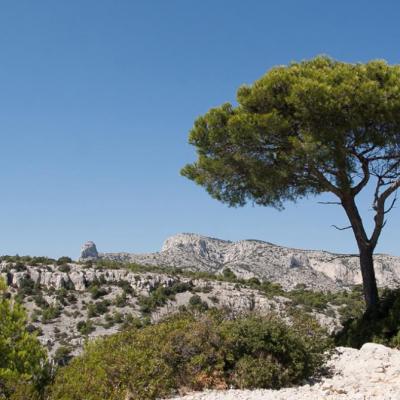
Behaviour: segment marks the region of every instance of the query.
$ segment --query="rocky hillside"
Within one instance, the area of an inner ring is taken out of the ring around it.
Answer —
[[[227,268],[233,271],[237,276],[245,278],[256,277],[280,284],[285,289],[289,291],[301,283],[315,290],[337,290],[356,284],[361,284],[361,276],[357,256],[330,253],[325,251],[301,250],[279,246],[266,242],[255,240],[245,240],[237,242],[226,241],[193,234],[178,234],[167,239],[159,252],[147,254],[115,253],[98,253],[94,242],[88,242],[82,247],[81,260],[102,259],[137,263],[145,265],[165,266],[181,268],[188,270],[220,273]],[[396,287],[400,284],[400,257],[379,254],[375,256],[376,274],[379,286]]]
[[[265,315],[272,311],[287,319],[294,310],[299,308],[313,315],[330,331],[336,331],[341,328],[340,320],[342,313],[353,308],[342,304],[341,297],[329,296],[306,291],[302,288],[286,293],[280,286],[254,279],[245,280],[237,278],[231,271],[227,270],[221,275],[184,272],[177,273],[172,270],[137,265],[106,263],[100,260],[87,263],[77,263],[61,259],[57,261],[42,258],[18,257],[3,257],[0,263],[0,274],[8,285],[10,294],[23,303],[28,311],[31,330],[38,330],[40,340],[48,349],[51,355],[57,358],[78,354],[81,350],[85,339],[114,333],[129,325],[143,325],[185,308],[202,311],[212,307],[229,309],[233,313],[255,311]],[[358,304],[360,295],[355,293],[354,301]],[[352,300],[351,296],[346,295],[346,299]]]
[[[88,242],[82,248],[80,262],[75,262],[65,257],[58,260],[30,257],[0,257],[0,274],[8,284],[10,293],[21,301],[28,311],[32,330],[38,330],[41,342],[47,346],[51,355],[60,358],[79,353],[86,339],[114,333],[131,324],[140,325],[155,321],[168,314],[187,308],[202,310],[213,307],[230,309],[233,313],[255,311],[265,314],[273,311],[288,319],[295,310],[301,309],[317,318],[331,333],[341,328],[341,322],[362,309],[363,303],[360,291],[348,289],[352,284],[360,283],[357,258],[316,251],[297,250],[278,246],[265,242],[250,240],[235,243],[191,234],[182,234],[167,239],[160,252],[151,254],[98,253],[94,242]],[[400,280],[400,260],[395,257],[378,255],[376,259],[379,284],[385,286],[395,286]]]

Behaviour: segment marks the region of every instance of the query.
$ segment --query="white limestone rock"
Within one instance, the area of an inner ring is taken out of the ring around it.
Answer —
[[[315,290],[332,291],[339,290],[353,285],[362,283],[358,257],[350,255],[336,254],[323,251],[292,249],[257,240],[244,240],[237,242],[228,241],[187,233],[183,233],[168,238],[164,243],[160,252],[144,254],[120,253],[99,253],[98,257],[104,259],[158,266],[162,267],[167,266],[185,269],[192,271],[201,271],[213,273],[220,273],[227,268],[231,269],[238,277],[247,278],[256,277],[278,283],[286,290],[294,289],[299,284]],[[400,257],[379,254],[375,256],[376,275],[379,287],[395,287],[400,285]]]
[[[94,260],[98,258],[98,252],[95,243],[91,241],[87,241],[82,245],[80,255],[80,259],[85,260]]]

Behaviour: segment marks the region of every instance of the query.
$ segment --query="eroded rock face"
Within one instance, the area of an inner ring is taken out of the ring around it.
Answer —
[[[100,253],[97,257],[106,259],[127,262],[133,262],[146,265],[167,266],[202,272],[220,273],[226,268],[231,269],[238,277],[247,278],[255,277],[277,283],[287,290],[293,289],[298,285],[304,285],[313,290],[333,291],[353,285],[362,283],[358,257],[347,255],[335,254],[323,251],[303,250],[288,248],[257,240],[244,240],[237,242],[233,242],[187,233],[183,233],[168,238],[164,243],[160,252],[145,254],[117,253]],[[400,257],[385,255],[375,255],[375,268],[378,285],[384,287],[395,287],[400,285]]]
[[[85,260],[94,260],[98,258],[98,252],[95,243],[91,241],[87,241],[82,245],[80,255],[80,259]]]

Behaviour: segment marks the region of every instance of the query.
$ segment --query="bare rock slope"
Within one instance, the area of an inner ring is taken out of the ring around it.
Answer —
[[[313,289],[324,290],[336,290],[348,286],[361,283],[361,275],[358,263],[358,257],[349,255],[329,253],[325,251],[303,250],[284,247],[257,240],[247,240],[232,242],[203,236],[195,234],[183,233],[168,238],[164,243],[160,252],[145,254],[117,253],[99,253],[96,258],[159,266],[167,266],[199,271],[218,273],[227,268],[231,269],[237,276],[245,278],[257,277],[281,284],[286,291],[292,289],[299,284],[303,284]],[[393,287],[400,285],[400,257],[379,254],[375,256],[375,266],[377,279],[380,286]],[[94,242],[84,244],[82,250],[81,259],[86,260],[88,253],[91,259],[97,252]]]

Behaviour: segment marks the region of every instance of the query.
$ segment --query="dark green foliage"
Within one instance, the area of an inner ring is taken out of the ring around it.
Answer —
[[[322,363],[324,359],[323,353],[331,344],[317,325],[309,320],[300,322],[296,320],[291,328],[275,317],[246,316],[236,319],[226,319],[223,314],[213,312],[197,317],[187,314],[171,317],[161,323],[139,329],[131,328],[124,332],[91,342],[87,346],[83,355],[72,360],[67,367],[60,369],[51,390],[50,400],[119,400],[125,398],[136,400],[151,400],[171,395],[178,389],[201,390],[207,388],[226,388],[232,386],[241,388],[252,387],[276,388],[301,382],[305,378],[311,375]]]
[[[98,284],[93,284],[89,287],[89,291],[91,295],[91,298],[95,300],[109,293],[108,292],[105,288],[100,287]]]
[[[336,341],[337,345],[347,346],[359,348],[366,342],[374,342],[383,344],[388,346],[400,348],[400,289],[395,290],[384,290],[379,308],[373,311],[368,311],[344,322],[344,328],[336,337]]]
[[[41,322],[44,324],[46,324],[59,317],[61,313],[60,307],[57,305],[52,305],[43,309],[42,312]]]
[[[38,289],[37,285],[35,285],[35,282],[28,276],[26,276],[21,279],[19,283],[18,294],[22,298],[26,296],[32,295],[35,294],[39,294],[37,289]]]
[[[64,257],[60,257],[57,261],[56,264],[60,266],[63,265],[65,265],[69,263],[72,263],[73,261],[70,257],[62,256]]]
[[[208,304],[205,300],[204,302],[199,295],[193,295],[189,300],[189,305],[191,309],[199,311],[206,311],[209,307],[208,308]]]
[[[19,255],[11,256],[5,255],[0,257],[0,261],[3,261],[11,263],[20,263],[20,265],[30,265],[34,266],[39,265],[50,265],[55,263],[55,260],[47,257],[42,257],[20,256]]]
[[[56,365],[61,366],[65,366],[72,358],[71,354],[72,350],[70,347],[65,346],[62,346],[58,347],[54,355],[53,360]]]
[[[111,303],[109,300],[103,300],[88,305],[88,318],[90,318],[105,314],[108,310],[109,307]]]
[[[43,296],[42,293],[36,294],[33,298],[36,306],[43,309],[49,307],[49,305],[48,303]]]
[[[164,305],[170,300],[174,300],[177,293],[181,293],[192,290],[193,286],[191,283],[183,282],[176,282],[171,286],[158,286],[152,289],[149,296],[140,296],[138,299],[138,303],[143,314],[149,314],[156,309]]]
[[[125,291],[121,294],[116,296],[113,302],[114,305],[118,307],[123,307],[127,305],[127,296]]]
[[[223,270],[222,274],[225,280],[230,281],[236,281],[237,277],[236,276],[231,269],[227,268]]]
[[[79,332],[83,335],[88,335],[95,330],[95,328],[93,324],[90,320],[86,321],[79,321],[77,324],[77,328]]]
[[[129,282],[125,280],[121,280],[117,282],[116,281],[116,285],[122,288],[124,292],[124,293],[132,295],[134,295],[134,290]]]
[[[4,282],[0,278],[0,399],[26,399],[32,400],[37,399],[49,377],[49,367],[47,363],[46,351],[42,347],[33,332],[35,327],[28,329],[26,315],[22,307],[19,303],[11,301],[4,296],[5,288]]]
[[[356,184],[358,173],[362,172],[360,156],[370,157],[379,148],[387,157],[387,162],[394,163],[398,161],[398,133],[400,129],[400,92],[398,86],[400,79],[400,66],[391,66],[382,61],[372,61],[365,64],[349,64],[321,56],[310,60],[273,68],[251,85],[242,86],[237,93],[238,105],[225,104],[208,112],[196,120],[188,141],[197,148],[198,160],[182,169],[183,175],[203,186],[215,198],[232,206],[243,205],[249,200],[261,205],[281,208],[284,201],[291,200],[324,192],[336,192],[335,187],[342,193],[348,192]],[[372,169],[380,160],[373,159],[366,165]]]

